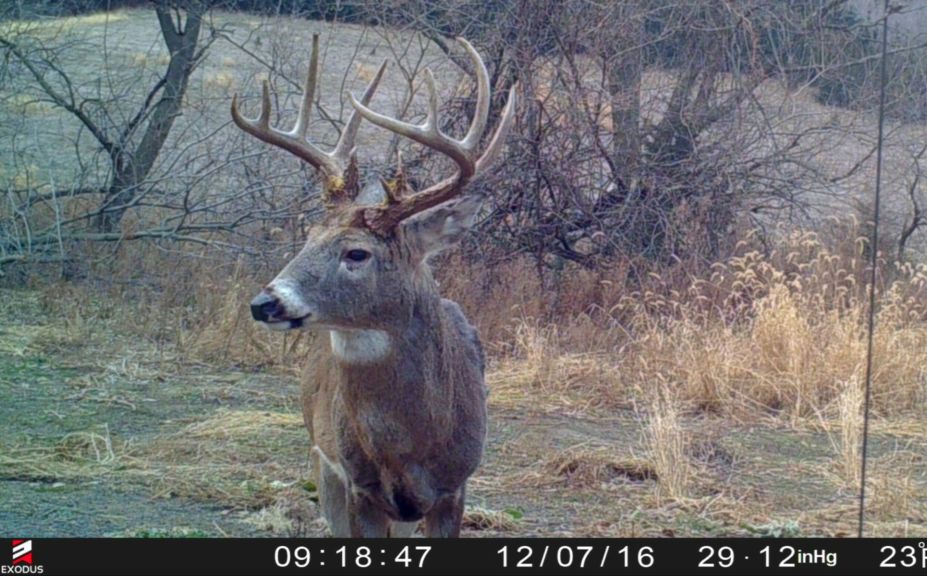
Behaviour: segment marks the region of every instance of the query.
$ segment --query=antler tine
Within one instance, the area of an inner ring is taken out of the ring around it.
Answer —
[[[499,123],[493,136],[485,151],[477,161],[475,172],[478,174],[489,167],[497,158],[502,149],[504,143],[512,124],[514,117],[516,98],[516,91],[517,85],[513,85],[510,89],[505,107],[503,109]]]
[[[368,213],[369,224],[376,230],[386,231],[406,218],[452,199],[467,182],[458,173],[439,182],[415,194],[399,200],[394,199],[386,205]],[[488,147],[476,163],[475,174],[479,174],[489,167],[498,157],[511,126],[514,115],[516,96],[516,88],[514,85],[509,92],[509,97],[504,109],[499,123]]]
[[[498,157],[512,124],[514,116],[516,97],[516,86],[512,86],[509,91],[508,98],[497,127],[489,144],[484,152],[476,162],[475,175],[479,174],[488,168]],[[456,193],[456,189],[461,187],[468,182],[462,179],[459,174],[455,174],[415,194],[410,200],[417,198],[417,206],[408,215],[418,212],[449,200]]]
[[[269,85],[265,79],[262,89],[262,105],[259,117],[255,119],[249,119],[243,116],[238,108],[237,93],[233,97],[231,107],[231,113],[233,120],[238,127],[247,133],[267,143],[284,149],[330,176],[340,176],[343,169],[333,158],[302,137],[296,136],[297,130],[301,128],[298,123],[292,132],[284,132],[271,127],[269,123],[271,111],[271,107]]]
[[[468,53],[473,63],[477,79],[477,103],[474,118],[464,139],[459,141],[452,138],[441,132],[438,126],[438,111],[437,90],[433,74],[430,69],[425,69],[425,84],[428,91],[428,107],[425,122],[420,125],[414,125],[377,113],[366,106],[367,102],[359,102],[351,96],[352,103],[357,111],[374,124],[407,137],[436,150],[452,158],[458,164],[461,178],[468,178],[473,175],[476,167],[474,156],[487,123],[490,103],[489,75],[484,62],[474,47],[465,38],[457,38],[458,41]]]
[[[263,128],[268,129],[271,111],[271,101],[268,81],[263,79],[262,84],[261,109],[257,123]]]
[[[344,163],[348,161],[354,148],[354,142],[360,125],[363,118],[356,109],[353,109],[337,143],[331,155],[340,162]],[[389,61],[385,60],[380,66],[375,76],[367,86],[361,98],[361,103],[365,105],[369,103],[377,89]]]
[[[466,50],[470,56],[476,72],[477,80],[477,102],[473,121],[466,136],[461,143],[464,148],[470,151],[475,150],[478,145],[487,124],[490,104],[489,74],[483,61],[473,46],[465,38],[457,37],[458,41]]]
[[[285,132],[270,126],[271,106],[269,83],[264,81],[262,87],[261,111],[257,119],[250,119],[243,116],[238,107],[237,93],[232,97],[231,114],[236,125],[247,133],[267,143],[286,150],[305,161],[325,174],[328,178],[343,179],[352,159],[354,151],[354,142],[361,119],[356,110],[352,111],[351,115],[340,136],[337,145],[331,153],[326,153],[307,139],[307,135],[311,112],[319,76],[319,34],[313,34],[310,61],[304,86],[297,120],[292,130]],[[385,60],[365,90],[362,101],[368,103],[378,87],[386,66]]]
[[[305,139],[308,128],[311,110],[312,102],[316,92],[318,73],[319,34],[313,34],[310,61],[303,89],[303,94],[296,124],[293,129],[289,134],[300,138]]]
[[[461,142],[449,137],[441,132],[438,127],[437,112],[437,91],[433,75],[430,70],[426,69],[425,74],[425,83],[429,93],[428,98],[428,110],[425,122],[420,125],[415,125],[392,118],[374,111],[356,99],[353,95],[349,95],[353,106],[364,118],[376,125],[411,139],[448,156],[457,163],[461,174],[467,177],[473,175],[474,161],[470,152],[463,147]]]
[[[457,195],[470,180],[489,167],[500,154],[506,137],[512,125],[516,100],[516,86],[511,88],[499,122],[491,140],[482,154],[477,157],[479,144],[488,122],[490,100],[489,77],[485,65],[476,50],[466,40],[458,38],[473,60],[477,78],[477,100],[474,118],[464,139],[459,141],[449,137],[439,130],[437,120],[437,98],[433,75],[427,69],[425,80],[429,93],[427,118],[422,125],[409,124],[373,111],[352,97],[351,101],[357,111],[372,123],[409,138],[447,155],[457,163],[458,169],[455,174],[417,193],[398,198],[388,195],[390,201],[383,205],[365,210],[365,219],[368,226],[379,233],[387,234],[402,220],[422,211],[447,201]]]

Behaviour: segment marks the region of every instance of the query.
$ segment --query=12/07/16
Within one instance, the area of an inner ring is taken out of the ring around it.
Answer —
[[[535,546],[523,545],[512,547],[506,545],[497,550],[497,554],[502,557],[502,568],[541,568],[552,566],[567,568],[605,567],[611,550],[611,545],[596,546],[588,545]],[[634,547],[625,545],[615,552],[618,558],[619,565],[625,568],[631,567],[650,568],[654,563],[654,552],[651,546]]]

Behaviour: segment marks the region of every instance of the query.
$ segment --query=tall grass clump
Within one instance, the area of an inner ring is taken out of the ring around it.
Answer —
[[[837,398],[836,403],[837,420],[839,424],[839,435],[829,435],[836,455],[835,461],[839,478],[847,489],[858,490],[861,481],[862,471],[861,455],[863,428],[863,410],[865,394],[865,390],[860,381],[852,380],[845,383],[842,391]]]
[[[692,466],[688,459],[686,439],[688,435],[681,425],[682,420],[679,405],[668,390],[662,389],[654,394],[649,404],[649,409],[644,419],[643,430],[646,450],[657,481],[657,498],[681,499],[689,495],[690,481],[692,474]]]
[[[865,363],[867,298],[865,244],[862,240],[833,245],[810,233],[793,233],[782,238],[777,249],[765,253],[743,242],[738,253],[698,274],[654,270],[631,283],[625,271],[613,279],[607,270],[585,280],[591,286],[606,286],[607,290],[587,290],[574,300],[535,291],[536,301],[527,303],[536,316],[517,316],[527,297],[516,289],[518,277],[488,298],[495,312],[489,325],[496,326],[498,310],[511,303],[508,330],[490,330],[498,368],[513,378],[501,378],[500,386],[517,385],[537,391],[555,391],[571,402],[594,396],[598,406],[627,406],[648,398],[653,382],[664,382],[686,409],[733,416],[768,416],[796,424],[836,405],[848,383],[862,381]],[[874,345],[873,412],[876,416],[918,412],[924,408],[927,386],[927,270],[924,266],[881,264]],[[505,295],[518,292],[518,301]],[[480,307],[474,304],[478,324]],[[516,265],[507,265],[509,275]]]

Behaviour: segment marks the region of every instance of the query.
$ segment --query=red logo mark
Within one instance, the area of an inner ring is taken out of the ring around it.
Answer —
[[[32,540],[13,539],[12,542],[12,565],[23,564],[33,565],[32,548]]]

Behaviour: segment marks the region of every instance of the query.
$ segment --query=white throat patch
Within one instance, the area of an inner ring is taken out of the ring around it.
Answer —
[[[347,331],[331,330],[330,335],[333,354],[339,359],[347,363],[356,364],[365,364],[374,362],[383,358],[389,353],[391,346],[389,335],[385,331],[375,330],[353,330]]]

